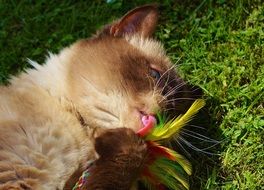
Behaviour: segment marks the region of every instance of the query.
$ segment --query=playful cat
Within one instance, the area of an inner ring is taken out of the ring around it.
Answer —
[[[189,87],[178,75],[160,43],[150,38],[157,23],[158,13],[156,5],[147,5],[132,10],[119,20],[105,27],[92,38],[79,41],[64,49],[57,55],[51,54],[44,65],[39,65],[31,60],[31,64],[36,68],[30,69],[16,77],[12,78],[9,85],[0,87],[0,189],[69,189],[74,185],[76,178],[87,165],[88,161],[97,158],[93,146],[94,138],[105,129],[125,127],[138,131],[143,125],[141,120],[142,116],[154,115],[158,112],[170,110],[177,114],[185,111],[186,103],[180,100],[190,98],[192,93]]]

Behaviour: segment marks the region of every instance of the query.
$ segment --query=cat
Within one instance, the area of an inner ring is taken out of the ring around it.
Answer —
[[[89,175],[85,180],[85,183],[82,185],[81,190],[86,190],[90,189],[97,190],[126,190],[130,189],[135,182],[143,168],[148,153],[147,146],[143,139],[138,136],[134,131],[128,128],[119,128],[115,129],[110,129],[105,132],[95,139],[95,149],[100,158],[93,162],[92,166],[88,167]]]
[[[141,118],[148,115],[154,115],[158,112],[169,110],[175,115],[184,112],[191,102],[177,101],[179,99],[189,99],[193,96],[192,90],[178,75],[173,65],[166,55],[161,43],[151,38],[158,20],[158,9],[156,5],[145,5],[129,12],[119,20],[107,25],[95,35],[89,39],[80,40],[69,47],[64,48],[58,55],[50,54],[45,64],[39,65],[33,61],[29,61],[34,68],[12,78],[9,85],[0,87],[0,189],[71,189],[81,173],[87,166],[88,161],[96,159],[97,155],[94,148],[94,139],[106,129],[125,127],[137,131],[143,126]]]

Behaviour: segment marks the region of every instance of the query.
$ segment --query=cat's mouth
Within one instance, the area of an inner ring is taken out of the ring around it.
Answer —
[[[144,112],[140,112],[140,117],[142,125],[140,129],[136,132],[141,136],[144,136],[148,134],[151,130],[152,129],[154,128],[157,122],[157,120],[155,116],[151,114],[145,114]]]

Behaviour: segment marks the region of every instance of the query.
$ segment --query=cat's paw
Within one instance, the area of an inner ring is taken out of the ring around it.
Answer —
[[[102,157],[107,158],[116,156],[118,154],[137,154],[137,156],[142,157],[146,154],[147,150],[147,146],[142,138],[141,138],[132,130],[128,128],[118,128],[116,129],[111,129],[106,131],[99,136],[95,139],[95,149],[101,158]]]

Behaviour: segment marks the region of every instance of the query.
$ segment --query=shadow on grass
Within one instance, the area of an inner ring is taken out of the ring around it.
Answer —
[[[192,163],[193,169],[193,173],[190,179],[190,189],[194,190],[203,189],[212,189],[216,188],[216,182],[217,174],[216,172],[220,170],[221,165],[220,160],[221,143],[223,142],[222,135],[222,131],[217,125],[216,118],[211,117],[216,114],[210,113],[210,108],[215,106],[211,104],[216,104],[217,100],[213,103],[208,101],[206,107],[201,110],[197,116],[185,127],[181,133],[181,137],[184,138],[185,144],[181,139],[181,148],[178,144],[177,148],[178,152],[186,156],[187,159]]]
[[[217,100],[212,100],[210,99],[207,103],[205,107],[199,112],[191,122],[182,129],[178,138],[177,141],[172,142],[173,149],[183,155],[191,162],[193,169],[192,175],[190,177],[189,182],[190,186],[190,190],[210,189],[217,189],[217,182],[216,182],[218,178],[217,171],[220,171],[220,167],[221,167],[219,155],[221,151],[221,143],[223,143],[222,134],[221,129],[217,126],[217,122],[216,118],[212,117],[216,113],[211,113],[212,109],[217,105],[218,105]],[[146,189],[140,184],[140,190]]]

